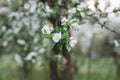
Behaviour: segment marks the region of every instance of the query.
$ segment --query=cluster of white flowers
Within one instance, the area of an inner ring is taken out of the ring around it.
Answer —
[[[7,47],[8,43],[8,41],[3,41],[2,45],[3,47]]]
[[[73,37],[71,37],[69,38],[70,42],[71,43],[69,43],[71,47],[75,47],[76,43],[77,45],[77,40]]]
[[[66,17],[68,18],[64,17],[62,18],[61,21],[61,25],[70,24],[70,25],[74,23],[80,21],[77,19],[72,19],[72,17],[70,16]]]
[[[49,13],[53,12],[53,11],[46,3],[45,10],[48,14]]]
[[[119,43],[117,40],[114,40],[115,47],[119,47],[120,44]]]
[[[5,7],[1,7],[0,12],[0,14],[8,14],[10,10],[8,9],[10,8]]]
[[[75,7],[68,10],[67,13],[69,16],[73,15],[78,11],[80,11],[86,9],[88,6],[86,2],[84,2],[86,1],[82,2],[78,5],[77,5],[76,9]]]
[[[66,23],[67,22],[68,22],[67,18],[65,17],[64,16],[61,20],[61,25],[65,25]]]
[[[33,51],[34,52],[30,52],[25,58],[26,62],[27,61],[33,60],[31,59],[37,55],[37,53]]]
[[[15,54],[14,57],[15,61],[16,61],[18,66],[23,66],[23,62],[21,56],[19,54]]]
[[[52,34],[50,33],[54,30],[53,27],[50,27],[46,25],[45,24],[41,30],[43,34]],[[57,32],[59,33],[53,33],[52,38],[53,41],[57,43],[58,42],[59,42],[62,37],[62,36],[61,32]]]
[[[59,42],[62,37],[62,36],[61,32],[57,33],[54,33],[52,38],[54,42],[57,42],[55,43]]]
[[[41,53],[41,54],[45,52],[45,48],[40,48],[38,52]]]
[[[61,27],[64,28],[60,30],[65,30],[63,31],[68,32],[66,31],[71,29],[75,30],[79,30],[80,29],[80,25],[84,24],[85,22],[83,21],[86,21],[86,17],[87,16],[88,19],[89,17],[87,15],[90,15],[91,13],[91,15],[95,13],[95,17],[98,17],[102,14],[98,14],[100,13],[96,11],[93,11],[89,5],[91,2],[88,2],[88,3],[84,1],[85,2],[81,2],[78,6],[77,4],[77,7],[74,7],[70,9],[66,12],[68,16],[62,17],[61,22]],[[56,43],[58,43],[60,40],[65,40],[64,39],[64,38],[62,35],[63,34],[64,35],[64,32],[57,30],[59,31],[55,33],[51,31],[54,30],[49,27],[45,25],[46,26],[43,26],[42,30],[41,30],[43,34],[48,34],[52,35],[52,40]],[[77,40],[73,37],[69,37],[67,36],[66,38],[69,38],[69,44],[71,47],[75,47],[76,43],[77,45]],[[79,17],[80,16],[82,20],[79,20],[78,16]],[[84,10],[87,11],[85,14]],[[57,31],[56,29],[55,31]],[[94,5],[95,7],[95,4]],[[48,8],[49,10],[49,7]],[[63,38],[63,39],[62,38],[63,37]]]
[[[18,38],[17,43],[21,45],[25,45],[26,41],[25,43],[25,40],[21,39],[19,39]]]
[[[80,25],[76,22],[71,24],[72,29],[77,30],[81,29],[80,28]]]
[[[67,13],[68,15],[72,15],[76,13],[76,8],[72,8],[68,10]]]
[[[30,4],[29,3],[25,3],[24,5],[24,9],[27,10],[30,8]]]
[[[36,11],[37,6],[37,2],[30,0],[29,3],[31,5],[29,11],[31,13],[35,13]]]
[[[80,5],[77,5],[77,10],[80,11],[86,8],[87,6],[88,5],[84,2],[81,2]]]
[[[97,10],[93,16],[99,18],[100,18],[100,12],[98,11]]]
[[[3,25],[1,28],[1,31],[4,32],[7,30],[7,27]]]
[[[52,30],[53,32],[53,27],[49,27],[48,25],[44,25],[42,29],[41,30],[43,34],[51,34]]]

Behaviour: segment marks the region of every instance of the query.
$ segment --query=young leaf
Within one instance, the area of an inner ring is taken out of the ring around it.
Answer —
[[[58,47],[60,51],[62,51],[63,43],[63,41],[59,41],[61,42],[57,43],[57,47]]]
[[[66,45],[66,49],[68,50],[69,53],[71,51],[71,47],[68,42]]]
[[[47,48],[47,51],[50,52],[53,48],[55,45],[55,43],[50,44]]]
[[[85,23],[85,21],[82,21],[78,22],[79,25],[81,25]]]
[[[45,35],[44,38],[48,38],[48,39],[52,38],[52,35]]]
[[[64,39],[65,38],[68,38],[69,36],[69,34],[67,32],[63,34]]]

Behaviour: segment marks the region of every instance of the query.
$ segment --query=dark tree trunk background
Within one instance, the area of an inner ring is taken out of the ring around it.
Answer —
[[[117,67],[116,71],[117,69],[117,79],[115,80],[120,80],[120,64],[118,64]]]
[[[55,60],[50,60],[50,80],[59,80],[58,73],[57,65],[57,61]]]
[[[114,60],[115,66],[116,64],[116,80],[120,80],[120,56],[119,55],[120,53],[113,50],[112,55],[112,56]]]
[[[71,67],[72,69],[71,62],[71,58],[70,54],[67,50],[64,44],[63,46],[63,50],[62,54],[63,56],[67,61],[66,65],[65,63],[65,67],[62,71],[61,69],[61,80],[72,80],[72,71]]]
[[[61,80],[59,79],[58,70],[57,59],[51,59],[49,64],[50,70],[50,80]],[[53,48],[53,54],[52,52],[51,56],[56,55],[60,52],[59,51],[56,46]]]

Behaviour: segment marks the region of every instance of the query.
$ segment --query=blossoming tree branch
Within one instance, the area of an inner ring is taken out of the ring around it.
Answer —
[[[88,6],[90,5],[86,3],[88,2],[83,1],[85,2],[81,2],[79,6],[78,4],[77,7],[72,8],[68,10],[65,14],[67,14],[67,16],[64,16],[61,20],[61,26],[57,27],[58,28],[53,28],[53,27],[48,25],[44,25],[42,29],[41,30],[44,35],[44,38],[52,39],[53,40],[53,44],[49,46],[49,49],[47,50],[51,51],[55,44],[56,44],[60,51],[61,50],[62,52],[62,48],[64,43],[66,44],[66,49],[67,47],[68,52],[71,51],[71,47],[72,48],[77,44],[77,40],[72,36],[69,35],[70,31],[76,27],[76,28],[80,26],[77,25],[82,25],[86,23],[89,20],[91,20],[91,18],[94,19],[95,23],[94,24],[96,23],[100,25],[103,29],[103,27],[119,35],[120,35],[120,34],[115,31],[110,29],[111,28],[106,27],[106,22],[107,24],[108,20],[107,18],[109,13],[117,13],[120,9],[118,8],[114,9],[113,11],[109,12],[105,11],[108,9],[106,8],[110,6],[108,5],[106,5],[104,9],[100,9],[99,4],[99,3],[97,0],[94,4],[94,9],[92,9]],[[101,17],[102,21],[99,20]]]
[[[51,51],[54,49],[55,49],[59,50],[56,52],[61,52],[61,54],[57,53],[57,59],[54,60],[56,60],[60,58],[60,56],[63,56],[63,64],[65,64],[64,68],[61,72],[61,75],[65,77],[67,78],[63,78],[62,76],[61,80],[72,80],[71,73],[72,72],[71,67],[71,61],[70,54],[69,54],[71,50],[77,43],[78,42],[74,36],[71,36],[70,32],[74,29],[78,30],[80,26],[81,25],[85,24],[89,22],[90,23],[92,19],[95,25],[96,24],[97,24],[101,26],[101,28],[105,28],[115,33],[120,36],[120,34],[106,26],[107,22],[109,22],[109,20],[108,15],[112,13],[118,13],[116,12],[120,11],[120,8],[116,8],[110,11],[109,9],[108,11],[108,9],[110,5],[110,4],[103,5],[103,7],[101,7],[101,5],[99,1],[95,0],[92,3],[91,1],[92,5],[86,1],[81,2],[80,4],[75,7],[72,8],[67,11],[66,10],[65,16],[64,14],[61,18],[61,22],[60,26],[54,27],[56,25],[51,26],[47,24],[46,26],[45,24],[41,30],[44,35],[43,38],[46,38],[51,40],[52,42],[48,47],[47,49],[49,53]],[[59,80],[59,78],[56,78],[52,77],[51,80]],[[56,72],[54,70],[53,72],[50,73],[52,73]],[[55,69],[57,69],[57,66],[56,67]],[[57,75],[55,76],[59,77]],[[57,74],[57,70],[56,71]]]

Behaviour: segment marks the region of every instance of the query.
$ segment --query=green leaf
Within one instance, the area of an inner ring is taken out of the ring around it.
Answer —
[[[119,9],[114,9],[113,12],[116,13],[119,11],[120,11]]]
[[[108,13],[101,13],[101,15],[100,13],[101,17],[107,17],[108,15]]]
[[[61,42],[57,43],[57,47],[58,47],[60,51],[62,51],[63,43],[63,41],[59,41]]]
[[[67,43],[66,46],[67,51],[70,52],[71,50],[71,45],[70,47],[69,43]]]
[[[77,12],[75,15],[75,17],[79,17],[80,16],[80,12]]]
[[[45,35],[44,38],[48,38],[48,39],[52,38],[52,35]]]
[[[98,9],[99,3],[97,0],[95,3],[95,8]]]
[[[68,38],[69,36],[69,32],[68,34],[67,32],[63,34],[64,39],[65,38]]]
[[[55,45],[55,43],[50,44],[47,48],[47,51],[50,52],[53,48]]]
[[[82,21],[78,22],[79,25],[81,25],[85,23],[85,21]]]

